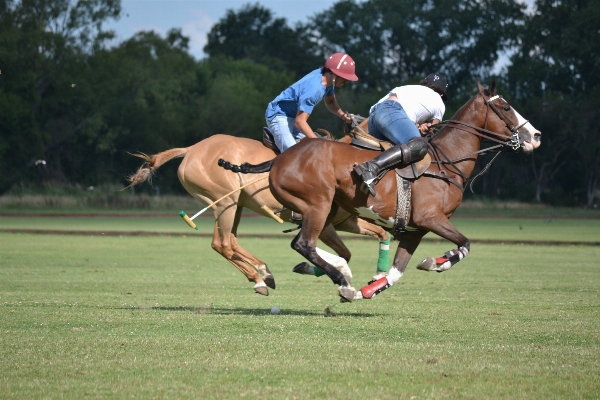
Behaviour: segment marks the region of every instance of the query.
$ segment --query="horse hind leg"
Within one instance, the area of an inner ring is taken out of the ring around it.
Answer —
[[[249,281],[255,283],[254,288],[255,292],[262,295],[268,296],[268,292],[267,285],[253,265],[263,265],[265,264],[245,251],[240,251],[241,247],[238,245],[232,230],[234,226],[235,214],[233,211],[234,204],[224,208],[219,207],[214,209],[215,219],[215,224],[212,244],[212,248],[220,254],[246,276]]]
[[[276,287],[275,281],[273,276],[266,263],[257,258],[239,245],[237,241],[237,229],[239,225],[244,207],[239,205],[236,210],[234,222],[232,228],[232,232],[231,243],[232,247],[237,254],[244,259],[244,261],[257,270],[266,285],[270,288],[275,289]]]

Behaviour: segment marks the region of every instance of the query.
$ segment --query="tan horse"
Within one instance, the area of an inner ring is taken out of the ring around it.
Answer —
[[[175,148],[150,156],[139,154],[135,155],[145,160],[144,165],[133,175],[129,179],[133,187],[145,181],[163,164],[175,158],[184,157],[178,169],[178,178],[186,190],[196,199],[205,205],[212,203],[225,195],[269,174],[247,175],[224,170],[217,165],[217,161],[222,158],[238,163],[247,162],[257,164],[273,159],[277,154],[259,141],[220,134],[210,137],[187,148]],[[273,276],[265,263],[240,246],[236,238],[243,208],[247,208],[261,215],[271,217],[261,206],[265,205],[271,210],[280,210],[285,207],[272,196],[267,179],[262,179],[226,197],[212,207],[215,222],[212,244],[212,248],[243,273],[250,281],[255,283],[254,290],[259,294],[268,295],[268,287],[275,289],[275,282]],[[380,227],[359,219],[347,212],[341,210],[331,221],[336,230],[371,236],[383,241],[388,239],[386,231]],[[332,227],[328,227],[318,237],[347,262],[352,255]],[[291,222],[291,210],[284,210],[279,215],[284,221]]]

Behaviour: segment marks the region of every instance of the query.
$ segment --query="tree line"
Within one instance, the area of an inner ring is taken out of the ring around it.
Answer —
[[[337,1],[332,7],[293,27],[263,6],[249,3],[237,10],[228,10],[208,34],[204,60],[195,60],[189,53],[189,39],[176,28],[163,37],[152,31],[140,32],[115,46],[113,33],[102,28],[107,21],[121,17],[120,0],[0,0],[0,194],[24,185],[64,184],[86,186],[108,183],[121,184],[140,163],[129,152],[155,153],[169,148],[189,146],[216,133],[261,139],[265,107],[280,91],[310,71],[321,66],[328,55],[337,51],[348,52],[356,62],[359,81],[335,93],[343,110],[367,116],[369,107],[394,86],[416,83],[430,72],[444,73],[450,84],[446,116],[448,120],[476,91],[476,80],[486,85],[493,76],[499,83],[498,91],[543,133],[543,144],[533,155],[503,154],[473,186],[477,196],[566,205],[592,205],[595,199],[600,171],[600,138],[597,114],[600,110],[600,3],[592,0],[537,0],[528,6],[516,0],[395,0]],[[308,122],[315,128],[322,127],[341,137],[342,123],[319,104]],[[163,193],[182,193],[173,165],[163,168],[153,183]],[[484,166],[488,156],[479,161]]]

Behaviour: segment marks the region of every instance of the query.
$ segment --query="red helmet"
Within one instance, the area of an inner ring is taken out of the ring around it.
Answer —
[[[335,53],[329,57],[325,64],[325,67],[331,70],[334,74],[343,78],[350,81],[356,81],[359,79],[355,74],[355,63],[353,59],[347,54],[343,53]]]

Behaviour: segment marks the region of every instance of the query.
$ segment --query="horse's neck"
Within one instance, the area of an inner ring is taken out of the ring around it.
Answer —
[[[456,160],[455,165],[465,176],[469,177],[473,171],[478,155],[476,152],[481,149],[482,138],[472,133],[474,129],[460,124],[456,125],[452,124],[443,128],[431,141],[451,160]],[[456,121],[480,128],[484,128],[485,122],[485,115],[481,116],[481,111],[478,111],[475,103],[476,98],[474,98],[458,110],[451,120]],[[442,161],[447,161],[442,154],[438,154]],[[464,160],[460,158],[467,156]]]

